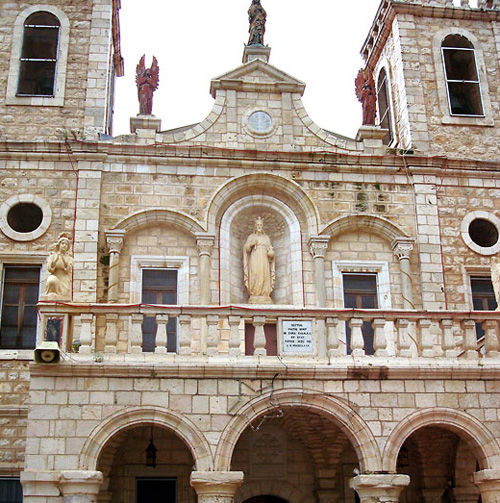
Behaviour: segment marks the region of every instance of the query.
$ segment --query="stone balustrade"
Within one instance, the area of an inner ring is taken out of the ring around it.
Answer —
[[[121,353],[146,356],[150,354],[176,357],[193,356],[215,357],[226,356],[233,358],[253,356],[264,357],[278,356],[329,360],[344,357],[386,357],[471,360],[482,358],[498,358],[500,354],[500,312],[480,311],[475,312],[395,310],[311,309],[274,306],[264,309],[243,307],[163,306],[104,304],[61,304],[44,302],[39,304],[40,318],[38,344],[45,340],[58,340],[62,349],[88,355],[97,353],[104,355]],[[156,329],[147,345],[143,328],[145,318],[156,320]],[[477,333],[484,334],[478,341]]]

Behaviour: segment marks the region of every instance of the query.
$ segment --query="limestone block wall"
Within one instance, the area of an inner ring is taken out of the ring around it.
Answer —
[[[50,5],[62,11],[69,22],[68,38],[63,41],[68,44],[65,85],[56,95],[58,106],[52,106],[49,98],[43,99],[43,106],[34,99],[33,104],[26,103],[30,98],[16,99],[14,90],[12,97],[7,100],[7,81],[16,64],[11,64],[11,58],[16,62],[20,55],[12,53],[15,42],[20,48],[22,29],[15,31],[15,25],[19,15],[24,11],[29,12],[44,3],[30,0],[16,3],[2,2],[0,6],[2,20],[0,48],[0,127],[0,138],[14,140],[24,139],[35,140],[60,138],[66,135],[71,138],[74,130],[77,136],[82,134],[95,135],[96,131],[105,131],[106,115],[105,103],[110,85],[109,76],[111,13],[111,0],[80,0],[69,3],[63,0],[50,1]]]

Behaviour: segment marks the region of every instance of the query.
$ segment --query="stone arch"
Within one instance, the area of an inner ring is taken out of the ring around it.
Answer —
[[[279,254],[278,243],[272,241],[277,257],[276,276],[282,280],[288,277],[288,301],[276,302],[280,304],[292,304],[296,306],[304,304],[302,282],[301,233],[300,224],[294,212],[283,202],[275,198],[265,195],[244,197],[234,202],[226,211],[221,219],[219,236],[220,264],[230,265],[230,275],[221,275],[221,304],[232,304],[231,287],[234,283],[244,285],[242,276],[238,281],[232,276],[237,276],[233,262],[235,250],[230,249],[236,245],[231,237],[231,228],[233,223],[243,212],[251,212],[252,208],[257,207],[268,210],[280,215],[286,223],[284,226],[288,235],[286,260],[287,258],[286,273],[279,270]],[[238,249],[240,258],[244,241]],[[238,269],[242,272],[242,264],[238,264]],[[240,303],[245,302],[240,298]]]
[[[315,204],[303,188],[295,182],[270,173],[255,173],[235,178],[222,185],[210,200],[207,212],[207,228],[214,233],[226,210],[235,202],[245,196],[260,195],[267,195],[282,201],[296,214],[299,221],[303,226],[306,235],[311,236],[316,235],[318,231],[319,213]]]
[[[291,484],[285,480],[258,480],[246,483],[237,491],[235,499],[235,503],[241,503],[251,498],[265,494],[267,495],[276,496],[285,500],[289,503],[313,503],[313,499],[309,497],[298,487]]]
[[[396,472],[398,454],[402,446],[409,436],[421,428],[428,426],[443,427],[455,433],[470,445],[479,462],[482,469],[492,469],[500,466],[500,448],[494,436],[483,424],[474,417],[466,413],[446,408],[434,408],[418,411],[406,417],[396,426],[387,440],[383,454],[383,469],[390,472]]]
[[[83,447],[80,459],[80,468],[86,470],[96,470],[99,458],[106,444],[119,432],[137,426],[148,424],[166,428],[178,436],[186,445],[190,451],[195,462],[195,469],[202,471],[212,471],[213,462],[209,444],[203,434],[186,418],[170,410],[159,407],[137,407],[115,413],[94,429],[89,436]]]
[[[128,233],[150,224],[161,223],[173,225],[191,234],[206,232],[204,228],[193,218],[183,212],[165,209],[151,209],[149,210],[142,210],[127,217],[114,226],[112,230],[123,230]]]
[[[398,226],[385,218],[373,215],[349,215],[347,216],[338,218],[332,221],[321,231],[320,235],[325,236],[333,237],[347,231],[360,230],[370,230],[380,235],[391,243],[396,239],[401,238],[409,238],[410,236]]]
[[[368,471],[375,472],[381,470],[381,458],[379,449],[373,433],[361,417],[343,402],[337,398],[301,389],[288,389],[265,393],[242,406],[223,431],[214,458],[215,470],[230,471],[233,452],[240,437],[250,423],[275,408],[275,404],[281,407],[299,407],[322,415],[331,418],[347,437],[352,444],[360,462],[361,472]]]

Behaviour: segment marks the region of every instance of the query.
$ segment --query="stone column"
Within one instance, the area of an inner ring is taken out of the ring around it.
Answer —
[[[350,487],[358,493],[361,503],[398,503],[400,495],[404,489],[410,482],[410,476],[401,474],[378,474],[364,475],[362,474],[355,477],[350,480]]]
[[[403,309],[415,309],[415,306],[413,302],[412,282],[410,264],[410,255],[413,248],[413,239],[402,237],[393,240],[392,245],[395,256],[399,259],[399,262],[401,274],[401,283],[403,302]]]
[[[233,503],[235,494],[237,490],[243,482],[244,477],[244,473],[240,471],[233,471],[229,472],[215,471],[208,472],[204,471],[193,471],[191,474],[190,483],[197,493],[198,503]]]
[[[200,305],[207,305],[211,303],[210,294],[210,260],[214,245],[214,235],[196,234],[196,242],[199,255],[199,274],[198,274],[200,286]]]
[[[310,252],[314,259],[316,289],[317,307],[326,307],[326,298],[325,275],[324,260],[329,241],[329,237],[321,237],[317,236],[311,238],[309,241]]]
[[[61,472],[60,479],[60,485],[64,503],[96,503],[98,494],[103,481],[103,475],[101,471],[66,470]]]
[[[480,490],[482,503],[500,503],[500,470],[487,469],[475,473],[473,478],[474,482],[479,489]]]
[[[23,503],[46,503],[48,500],[54,503],[58,502],[62,502],[58,483],[59,481],[60,473],[56,471],[32,470],[25,470],[21,473],[20,478],[23,489]]]
[[[119,266],[120,254],[123,244],[125,234],[125,230],[108,230],[106,233],[106,239],[108,248],[110,255],[109,275],[108,294],[108,303],[114,303],[118,301],[118,292]]]

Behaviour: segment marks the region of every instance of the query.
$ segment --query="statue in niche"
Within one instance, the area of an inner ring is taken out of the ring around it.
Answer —
[[[70,249],[70,239],[68,234],[64,233],[59,235],[57,243],[55,245],[55,250],[49,258],[48,267],[49,275],[46,284],[46,300],[71,300],[72,296],[72,280],[73,258],[69,255]]]
[[[145,67],[145,55],[143,55],[136,68],[136,81],[138,92],[138,96],[140,107],[140,115],[152,115],[153,99],[153,93],[157,90],[159,83],[159,68],[157,60],[154,56],[151,68],[147,69]]]
[[[360,69],[355,80],[355,90],[357,98],[362,104],[363,116],[362,123],[363,125],[374,126],[376,117],[376,102],[377,100],[374,80],[371,71]]]
[[[497,306],[496,310],[500,311],[500,256],[496,256],[491,258],[491,278],[495,296]]]
[[[244,272],[244,283],[247,289],[249,296],[248,303],[259,304],[269,304],[273,302],[270,296],[273,290],[275,281],[275,254],[269,238],[263,229],[263,219],[258,216],[255,220],[254,232],[249,235],[245,243],[243,252]]]
[[[263,46],[264,44],[265,24],[267,15],[259,0],[253,0],[251,5],[248,11],[250,25],[249,30],[250,35],[249,37],[248,46]]]

